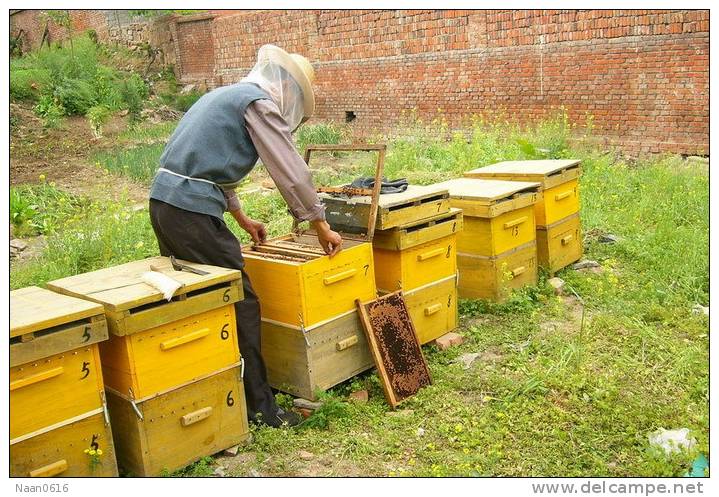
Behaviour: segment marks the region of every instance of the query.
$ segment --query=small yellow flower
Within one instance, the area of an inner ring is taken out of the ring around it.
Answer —
[[[461,424],[456,424],[455,427],[455,432],[457,432],[458,433],[463,431],[463,425]]]
[[[46,177],[44,174],[40,174],[39,176],[39,180],[41,181],[45,181]]]
[[[90,449],[85,449],[84,452],[86,454],[88,454],[90,451]]]
[[[91,456],[96,455],[96,450],[93,449],[89,451],[89,453]]]
[[[101,453],[103,453],[101,449],[97,449],[96,454],[99,456],[103,454]]]

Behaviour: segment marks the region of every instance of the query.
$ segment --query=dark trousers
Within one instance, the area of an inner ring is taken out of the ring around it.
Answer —
[[[193,262],[241,270],[243,283],[244,299],[235,305],[239,347],[245,363],[244,384],[249,417],[253,419],[258,412],[266,419],[277,412],[275,400],[267,380],[266,368],[261,355],[260,324],[260,303],[244,270],[244,260],[242,256],[240,243],[222,220],[213,216],[187,211],[157,200],[150,199],[150,217],[153,229],[157,238],[161,255],[166,256],[173,255],[178,258]]]

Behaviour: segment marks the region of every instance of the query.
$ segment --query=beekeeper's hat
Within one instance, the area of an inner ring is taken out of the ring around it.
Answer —
[[[308,59],[301,55],[294,53],[290,54],[279,47],[270,44],[266,44],[261,47],[258,52],[258,62],[268,61],[277,64],[288,72],[299,86],[302,92],[303,98],[303,106],[304,114],[303,121],[306,121],[314,113],[315,103],[312,85],[315,76],[313,68]]]

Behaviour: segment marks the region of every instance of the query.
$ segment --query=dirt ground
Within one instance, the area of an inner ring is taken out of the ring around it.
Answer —
[[[119,133],[126,129],[126,118],[116,116],[104,127],[104,136],[98,140],[94,137],[89,124],[85,118],[77,116],[67,117],[59,128],[45,129],[30,107],[11,103],[11,114],[18,123],[11,128],[10,141],[10,186],[39,183],[43,174],[46,182],[54,182],[56,186],[71,193],[89,196],[93,198],[118,200],[124,195],[133,202],[142,203],[147,201],[147,187],[124,176],[113,175],[91,163],[90,156],[93,151],[114,146]]]

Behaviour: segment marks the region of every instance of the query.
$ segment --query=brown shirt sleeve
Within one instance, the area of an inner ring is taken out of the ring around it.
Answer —
[[[325,208],[318,197],[307,165],[296,150],[288,127],[275,103],[267,99],[254,101],[245,111],[245,123],[250,136],[262,162],[278,188],[294,217],[300,220],[325,220]]]

